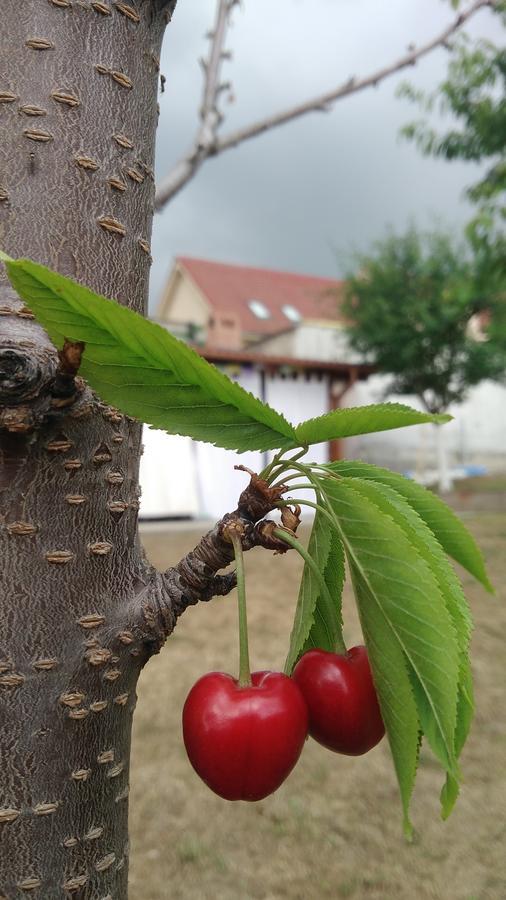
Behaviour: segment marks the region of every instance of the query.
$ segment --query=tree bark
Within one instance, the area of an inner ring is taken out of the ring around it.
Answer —
[[[127,825],[130,734],[137,676],[161,627],[154,614],[164,581],[144,560],[137,536],[139,425],[100,403],[81,385],[78,402],[65,407],[49,390],[59,361],[49,343],[1,275],[0,402],[2,409],[0,492],[1,591],[0,648],[0,898],[123,898],[127,897],[128,841]],[[157,108],[158,63],[163,30],[175,4],[158,0],[96,0],[3,0],[0,26],[2,69],[0,84],[0,246],[9,254],[33,258],[141,312],[146,306],[150,258],[149,245],[154,198],[153,163]],[[171,631],[176,617],[168,608],[164,613],[163,634]],[[144,628],[136,627],[139,609]]]
[[[126,900],[128,865],[128,787],[131,729],[139,670],[160,647],[187,606],[230,591],[235,585],[235,574],[216,574],[234,559],[229,529],[240,534],[244,550],[258,545],[283,553],[288,546],[273,535],[274,523],[264,519],[287,488],[270,486],[253,474],[237,505],[175,568],[159,574],[144,558],[137,531],[140,424],[100,402],[76,373],[84,345],[68,342],[58,353],[8,284],[4,270],[0,274],[0,718],[0,900],[22,897]],[[147,299],[150,237],[154,198],[153,165],[159,54],[165,24],[170,19],[176,0],[24,0],[3,0],[1,26],[3,72],[0,76],[0,247],[14,257],[28,256],[142,313]]]

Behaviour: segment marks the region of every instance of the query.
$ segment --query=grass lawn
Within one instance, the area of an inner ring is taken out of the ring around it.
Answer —
[[[506,514],[494,510],[466,512],[466,522],[483,549],[498,594],[491,598],[465,574],[463,580],[475,617],[473,653],[477,711],[472,733],[461,760],[465,781],[455,812],[445,824],[439,819],[438,804],[441,775],[428,750],[423,749],[412,811],[418,839],[410,846],[402,838],[400,802],[386,739],[365,757],[351,758],[329,753],[310,739],[293,774],[276,794],[258,803],[227,803],[211,793],[196,776],[186,758],[181,736],[180,713],[189,688],[200,675],[211,670],[237,671],[237,651],[235,594],[188,610],[160,655],[143,672],[139,686],[139,703],[134,722],[133,763],[131,777],[131,897],[135,900],[278,900],[340,900],[506,900],[506,562]],[[246,555],[252,668],[282,668],[301,569],[294,553],[282,558],[257,549]],[[151,559],[160,569],[176,562],[199,539],[199,531],[188,529],[144,534],[144,543]],[[345,634],[349,646],[360,641],[360,632],[349,589],[345,598]]]

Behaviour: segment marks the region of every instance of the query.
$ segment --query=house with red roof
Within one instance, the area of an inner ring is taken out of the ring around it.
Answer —
[[[372,368],[345,352],[343,319],[338,306],[343,287],[342,281],[178,256],[160,299],[155,319],[249,391],[281,412],[294,424],[337,408],[350,387],[370,374]],[[236,505],[241,480],[234,470],[236,454],[212,446],[146,429],[144,439],[146,451],[141,464],[142,514],[144,518],[169,515],[202,515],[217,518]],[[334,441],[312,448],[312,458],[319,462],[341,457],[340,442]],[[267,462],[267,454],[245,453],[240,460],[258,472]],[[169,457],[171,461],[170,473],[164,462]]]
[[[293,381],[306,382],[316,379],[320,382],[323,407],[320,412],[336,409],[347,390],[358,380],[366,378],[373,368],[362,362],[348,347],[344,330],[345,319],[339,308],[345,282],[332,279],[181,256],[176,258],[168,281],[162,294],[156,317],[158,321],[178,336],[188,341],[207,359],[215,364],[228,366],[228,374],[239,375],[253,367],[258,375],[258,387],[254,392],[268,403],[272,379],[291,379],[293,392]],[[340,458],[339,442],[333,442],[329,449],[330,459]],[[314,412],[303,407],[295,414],[298,420],[315,416]],[[285,402],[276,396],[277,408],[284,412]]]
[[[205,352],[212,350],[236,352],[254,348],[263,355],[293,355],[300,359],[309,359],[310,355],[294,336],[309,327],[322,331],[342,333],[344,320],[340,310],[343,282],[326,278],[223,263],[187,257],[177,257],[169,279],[161,298],[157,313],[157,320],[204,348]],[[341,362],[334,352],[328,362]],[[314,342],[314,346],[320,348],[317,358],[321,355],[321,342]]]
[[[248,390],[284,414],[294,424],[343,406],[355,406],[387,399],[417,404],[416,398],[385,397],[385,376],[373,375],[373,368],[352,354],[345,337],[345,321],[339,305],[344,291],[342,281],[181,256],[177,257],[157,309],[156,320],[178,336]],[[144,439],[146,452],[141,463],[142,517],[202,516],[216,519],[235,506],[242,486],[241,475],[235,471],[236,453],[146,428]],[[506,387],[485,382],[472,391],[468,400],[458,409],[458,419],[446,426],[452,463],[486,464],[495,470],[504,468],[502,449],[506,440]],[[415,469],[419,476],[432,463],[431,433],[424,425],[398,431],[361,436],[346,440],[346,455],[399,469]],[[311,447],[311,458],[318,463],[344,455],[344,442],[336,441]],[[242,454],[241,462],[258,472],[267,462],[267,454],[255,452]]]

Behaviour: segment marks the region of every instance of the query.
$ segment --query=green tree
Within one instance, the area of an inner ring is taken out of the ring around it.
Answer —
[[[461,403],[471,387],[486,378],[502,379],[506,371],[506,352],[500,329],[496,329],[492,338],[481,327],[501,305],[495,282],[487,283],[474,255],[454,243],[451,237],[443,233],[422,234],[413,226],[403,236],[391,235],[376,244],[373,253],[356,257],[356,273],[347,280],[345,309],[350,321],[348,332],[352,346],[372,361],[380,372],[391,376],[387,389],[389,393],[415,395],[429,413],[444,412],[451,403]],[[449,487],[443,448],[439,444],[440,486],[444,491]]]
[[[466,34],[459,34],[450,48],[451,56],[446,77],[434,92],[427,94],[415,90],[409,85],[403,84],[400,93],[419,103],[426,114],[424,118],[406,126],[402,133],[409,139],[414,140],[423,153],[447,159],[486,163],[486,169],[480,178],[467,189],[467,196],[477,208],[468,228],[468,234],[481,255],[482,266],[487,269],[488,277],[505,274],[506,244],[505,222],[506,214],[506,48],[489,40],[472,41]],[[431,125],[430,118],[436,110],[453,119],[453,125],[447,130],[440,131]],[[501,2],[492,7],[499,35],[506,24],[506,4]]]

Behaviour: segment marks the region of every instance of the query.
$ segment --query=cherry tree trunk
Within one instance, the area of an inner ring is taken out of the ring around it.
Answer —
[[[162,631],[168,634],[174,622],[169,609],[162,614],[157,598],[163,578],[144,561],[137,537],[139,425],[99,402],[83,385],[76,401],[67,403],[53,388],[59,358],[9,285],[2,271],[0,283],[0,418],[1,430],[0,511],[0,898],[89,898],[123,900],[127,895],[128,849],[127,821],[130,737],[138,673]],[[175,3],[161,0],[2,0],[0,20],[0,247],[15,257],[27,256],[139,311],[145,310],[150,262],[150,237],[154,196],[153,165],[159,59],[162,35]]]

